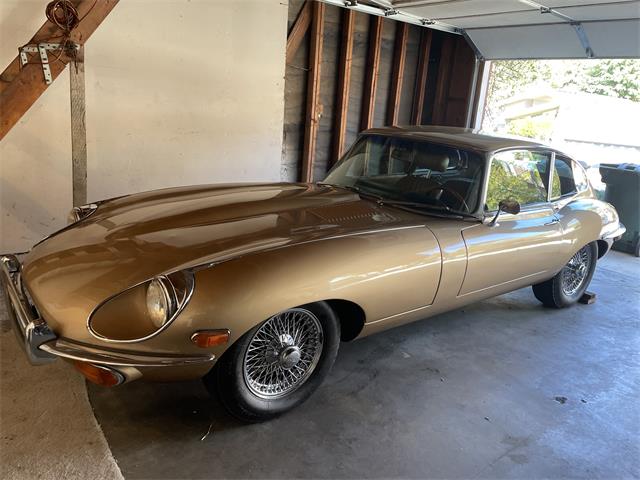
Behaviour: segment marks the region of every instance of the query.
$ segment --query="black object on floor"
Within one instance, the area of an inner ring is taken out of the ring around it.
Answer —
[[[588,291],[586,291],[578,301],[582,304],[589,305],[595,303],[597,297],[595,293]]]

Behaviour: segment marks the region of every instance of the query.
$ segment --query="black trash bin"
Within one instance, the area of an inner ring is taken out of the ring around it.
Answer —
[[[606,185],[605,200],[613,205],[618,212],[621,222],[626,226],[626,232],[620,240],[614,243],[613,248],[622,251],[632,253],[640,257],[640,165],[626,163],[622,164],[600,164],[600,171],[602,180]]]

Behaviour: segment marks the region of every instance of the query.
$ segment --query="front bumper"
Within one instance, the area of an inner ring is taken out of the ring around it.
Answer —
[[[40,318],[36,310],[31,304],[20,282],[21,264],[15,255],[0,256],[0,279],[13,329],[30,363],[34,365],[40,365],[50,363],[59,357],[73,361],[87,362],[99,366],[130,368],[136,369],[150,367],[186,367],[210,364],[215,360],[215,356],[210,353],[199,355],[158,355],[132,351],[114,350],[78,343],[68,339],[58,337],[47,325],[44,319]]]
[[[618,223],[613,226],[602,234],[601,238],[604,240],[613,242],[619,240],[623,236],[626,231],[626,227],[620,222],[616,222]]]

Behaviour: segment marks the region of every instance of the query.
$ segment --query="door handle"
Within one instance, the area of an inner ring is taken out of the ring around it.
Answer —
[[[559,223],[559,219],[556,218],[544,224],[544,226],[548,226],[552,225],[557,224]]]

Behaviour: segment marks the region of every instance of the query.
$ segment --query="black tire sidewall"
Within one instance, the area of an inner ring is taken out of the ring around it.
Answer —
[[[340,341],[340,327],[338,319],[332,309],[324,302],[319,302],[296,307],[309,311],[317,317],[323,329],[323,349],[319,361],[311,375],[298,389],[283,397],[272,399],[260,398],[250,391],[244,380],[243,365],[245,352],[253,336],[264,322],[258,325],[244,335],[225,353],[211,373],[215,378],[205,377],[205,383],[211,391],[211,379],[215,384],[216,393],[228,410],[235,416],[244,421],[260,421],[275,417],[303,403],[320,385],[330,372],[336,357]]]
[[[596,266],[598,254],[597,244],[593,242],[585,246],[590,249],[590,263],[586,278],[582,285],[574,294],[570,296],[565,293],[562,288],[563,279],[562,278],[562,271],[557,274],[553,279],[552,292],[554,304],[560,307],[565,307],[576,303],[583,295],[587,289],[593,277]]]

